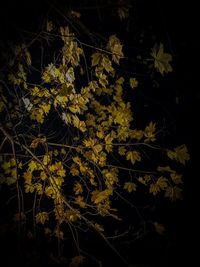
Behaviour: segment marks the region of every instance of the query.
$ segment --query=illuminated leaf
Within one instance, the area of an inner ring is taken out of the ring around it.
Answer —
[[[124,189],[126,189],[130,194],[132,191],[136,191],[136,184],[131,182],[126,182],[124,185]]]
[[[80,255],[79,255],[77,256],[76,256],[71,259],[69,267],[80,267],[78,266],[82,265],[83,261],[84,261],[84,257]]]
[[[130,78],[129,80],[130,86],[133,90],[134,89],[138,86],[138,80],[137,82],[136,78]]]
[[[49,218],[49,217],[47,212],[38,212],[40,213],[36,214],[36,223],[40,223],[43,224],[50,219]]]
[[[99,191],[97,190],[92,192],[92,201],[96,204],[100,203],[107,199],[112,193],[112,189],[106,189],[103,191]]]
[[[109,37],[109,41],[107,47],[112,53],[112,60],[117,64],[119,64],[119,60],[122,58],[123,58],[124,55],[122,51],[122,46],[119,39],[114,35],[113,35]]]
[[[126,154],[126,159],[131,161],[132,164],[135,164],[136,161],[141,161],[141,157],[139,152],[137,151],[128,151]]]
[[[147,125],[144,131],[144,136],[146,137],[145,142],[151,141],[152,142],[156,140],[155,136],[155,132],[156,128],[155,127],[155,123],[151,122],[150,122],[148,126]]]

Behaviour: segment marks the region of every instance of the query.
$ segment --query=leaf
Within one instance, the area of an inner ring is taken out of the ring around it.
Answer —
[[[99,232],[103,232],[104,230],[104,229],[100,224],[96,223],[94,225],[95,229]]]
[[[96,204],[100,203],[107,199],[112,193],[113,192],[112,189],[105,189],[104,191],[100,191],[96,190],[92,192],[92,196],[91,200]]]
[[[129,8],[125,6],[122,6],[118,8],[117,11],[118,15],[120,19],[121,20],[125,19],[129,17]]]
[[[119,64],[119,60],[122,58],[123,58],[124,55],[122,51],[122,46],[119,39],[114,35],[113,35],[109,37],[109,41],[107,47],[112,53],[112,60],[117,64]]]
[[[168,181],[165,177],[162,176],[158,178],[157,182],[156,182],[160,189],[163,190],[167,188],[168,186],[167,180]]]
[[[51,32],[53,29],[53,25],[52,21],[47,21],[47,23],[46,28],[47,32]]]
[[[175,201],[179,199],[182,199],[182,189],[176,186],[172,187],[174,186],[169,187],[167,188],[165,193],[165,197],[169,198],[171,201]]]
[[[40,213],[36,214],[36,223],[39,223],[44,224],[48,219],[49,221],[49,217],[47,212],[38,212]]]
[[[98,52],[97,52],[93,54],[92,54],[91,58],[92,56],[92,61],[91,66],[93,67],[99,64],[102,58],[102,54]]]
[[[84,261],[84,257],[80,255],[76,256],[71,259],[69,267],[76,267],[80,266],[83,262]]]
[[[182,179],[182,175],[180,175],[176,173],[171,173],[170,176],[173,182],[178,185],[178,184],[182,184],[183,183]]]
[[[162,43],[160,43],[159,47],[156,43],[154,46],[152,49],[152,50],[151,54],[154,59],[154,65],[158,72],[159,72],[163,75],[165,71],[167,73],[172,71],[173,70],[169,62],[172,61],[172,55],[164,52],[164,48]]]
[[[120,146],[118,149],[119,156],[120,155],[122,156],[126,154],[126,148],[124,146]]]
[[[79,195],[79,196],[76,197],[75,200],[78,205],[82,208],[85,208],[86,206],[86,204],[83,197]]]
[[[83,191],[82,185],[81,184],[77,182],[74,186],[73,190],[75,193],[75,195],[81,194]]]
[[[166,230],[163,224],[157,223],[159,222],[154,222],[153,224],[157,233],[161,235],[165,235],[164,234]]]
[[[143,141],[147,142],[150,141],[152,142],[156,140],[155,135],[155,133],[154,133],[156,129],[155,125],[157,125],[151,121],[148,126],[147,125],[144,131],[144,136],[147,138]]]
[[[136,78],[130,78],[129,81],[130,86],[133,90],[134,89],[138,86],[138,80],[137,82]]]
[[[176,171],[172,170],[169,166],[158,166],[157,170],[161,172],[166,172],[173,173]]]
[[[130,194],[132,191],[136,191],[136,184],[131,182],[126,182],[124,185],[124,189],[126,189]]]
[[[38,148],[36,147],[40,144],[44,144],[46,141],[46,137],[42,137],[44,138],[35,138],[32,142],[30,146],[30,148],[35,148],[33,149]]]
[[[151,184],[150,185],[149,192],[153,194],[154,196],[158,194],[160,191],[160,187],[157,183],[153,183]]]
[[[126,159],[131,161],[132,164],[135,164],[136,161],[141,161],[141,157],[139,152],[137,151],[128,151],[126,154]]]
[[[179,162],[184,165],[187,160],[188,162],[190,158],[190,154],[189,156],[187,148],[185,144],[184,144],[180,146],[179,146],[174,149],[174,151],[170,150],[167,151],[167,154],[170,159],[175,160]]]

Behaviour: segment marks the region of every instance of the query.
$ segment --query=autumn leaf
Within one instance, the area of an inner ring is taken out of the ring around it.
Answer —
[[[175,201],[179,199],[182,199],[182,189],[176,186],[172,187],[174,186],[171,186],[167,188],[165,193],[165,197],[169,198],[171,201]]]
[[[112,193],[112,189],[105,189],[104,191],[100,191],[96,190],[92,192],[92,196],[91,200],[96,204],[100,203],[107,199]]]
[[[183,183],[182,179],[182,175],[175,173],[171,173],[170,176],[173,182],[178,185],[178,184],[182,184]]]
[[[159,47],[156,43],[152,49],[152,50],[151,54],[154,59],[154,65],[157,71],[164,75],[164,71],[165,72],[167,73],[172,71],[173,70],[169,62],[172,61],[172,57],[171,54],[167,53],[164,52],[164,48],[162,43],[160,43]]]
[[[43,224],[50,219],[49,218],[49,217],[47,212],[38,212],[40,213],[36,214],[36,223],[40,223]]]
[[[124,185],[124,189],[126,189],[130,194],[132,191],[136,191],[136,184],[131,182],[126,182]]]
[[[126,154],[126,159],[131,161],[132,164],[135,164],[136,161],[141,161],[141,157],[139,152],[137,151],[128,151]]]
[[[84,257],[80,255],[79,255],[77,256],[76,256],[71,259],[69,267],[78,267],[83,263],[84,259]]]
[[[174,151],[170,150],[167,151],[167,154],[170,159],[175,160],[179,162],[184,165],[187,160],[188,162],[190,158],[190,154],[189,156],[187,148],[185,144],[184,144],[180,146],[179,146],[174,149]]]
[[[144,131],[144,136],[146,137],[144,141],[147,142],[151,141],[152,142],[156,140],[155,136],[155,132],[156,128],[155,126],[156,124],[151,121],[148,126],[147,125]]]
[[[160,189],[163,190],[167,188],[168,186],[167,180],[168,181],[165,177],[162,176],[158,178],[157,183],[156,181],[157,187],[158,185]]]
[[[124,55],[122,51],[122,46],[119,39],[114,35],[113,35],[109,37],[109,41],[107,47],[112,53],[112,60],[117,64],[119,64],[119,60],[122,58],[123,58]]]
[[[136,78],[130,78],[129,81],[130,86],[133,90],[134,89],[138,86],[138,80],[137,82]]]
[[[159,222],[154,222],[153,224],[155,228],[155,230],[158,234],[163,235],[164,235],[164,234],[166,230],[163,224],[157,223]]]
[[[153,183],[151,184],[150,185],[149,192],[153,194],[154,196],[158,194],[160,191],[160,187],[157,183]]]

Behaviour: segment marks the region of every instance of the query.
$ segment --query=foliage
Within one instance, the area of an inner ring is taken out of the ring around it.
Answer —
[[[117,35],[111,35],[104,44],[104,49],[92,47],[88,54],[82,43],[72,31],[69,25],[57,28],[52,22],[48,20],[46,32],[40,39],[51,38],[51,42],[57,43],[56,49],[41,61],[48,63],[37,69],[35,58],[31,56],[31,49],[30,44],[22,44],[10,47],[9,53],[6,54],[8,63],[2,74],[4,80],[0,86],[1,95],[0,110],[3,120],[0,126],[2,136],[0,165],[1,171],[0,182],[9,186],[16,187],[18,199],[32,199],[32,205],[26,210],[20,200],[18,208],[18,214],[25,214],[26,220],[31,220],[28,209],[32,209],[35,223],[44,228],[45,233],[61,239],[67,238],[63,225],[72,225],[77,229],[91,228],[96,231],[106,240],[106,225],[103,219],[110,218],[118,221],[122,219],[120,207],[116,206],[116,201],[119,197],[123,199],[140,191],[153,197],[162,195],[173,201],[181,198],[182,176],[176,168],[178,164],[185,164],[189,159],[188,151],[184,144],[173,149],[164,148],[159,145],[158,130],[157,125],[154,121],[147,122],[144,128],[140,129],[135,128],[132,102],[126,100],[125,91],[139,90],[139,84],[136,78],[122,76],[118,68],[124,57],[123,46]],[[169,62],[173,59],[170,54],[164,53],[163,44],[152,49],[151,55],[154,59],[154,67],[162,74],[172,71]],[[145,164],[147,153],[158,153],[161,160],[154,169],[148,170]],[[70,266],[78,266],[84,259],[80,255],[72,258]],[[118,12],[121,19],[126,18],[129,9],[119,8]],[[165,228],[155,221],[154,225],[157,232],[163,235]]]

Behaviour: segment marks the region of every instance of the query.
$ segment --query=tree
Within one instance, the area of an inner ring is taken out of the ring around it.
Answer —
[[[117,255],[125,262],[123,257],[112,244],[109,240],[117,238],[116,229],[113,225],[124,221],[123,214],[120,208],[125,208],[124,203],[134,208],[138,214],[140,226],[135,232],[144,234],[149,225],[142,217],[134,201],[137,195],[146,198],[148,193],[150,197],[163,197],[173,201],[181,198],[182,177],[178,164],[184,165],[190,158],[185,144],[179,144],[174,148],[167,148],[160,145],[159,127],[155,121],[148,121],[144,127],[139,129],[135,126],[134,109],[134,102],[128,95],[134,95],[135,90],[140,90],[140,84],[135,76],[131,73],[124,74],[120,68],[121,64],[128,57],[124,54],[122,42],[116,34],[110,35],[107,39],[91,45],[89,41],[90,35],[86,41],[81,39],[75,31],[75,24],[66,22],[62,24],[47,19],[45,25],[37,36],[26,42],[8,46],[4,56],[5,65],[1,73],[1,92],[0,111],[3,119],[0,126],[2,140],[0,164],[1,172],[0,180],[2,184],[16,189],[17,195],[17,211],[14,216],[14,220],[18,222],[20,230],[24,228],[24,223],[33,221],[32,232],[42,228],[47,236],[57,238],[59,244],[69,237],[70,233],[77,248],[77,254],[71,260],[70,266],[78,266],[84,259],[84,249],[79,247],[78,232],[96,231]],[[141,61],[148,75],[153,79],[158,74],[162,76],[172,71],[171,62],[173,57],[165,51],[164,45],[160,43],[153,46],[149,53],[149,57]],[[125,4],[117,8],[117,13],[120,19],[128,18],[129,6]],[[81,14],[69,9],[68,18],[78,20]],[[161,234],[165,231],[163,226],[157,222],[153,222],[156,231]],[[109,218],[114,229],[107,229]],[[121,236],[130,233],[127,229]],[[59,245],[59,255],[61,249]]]

